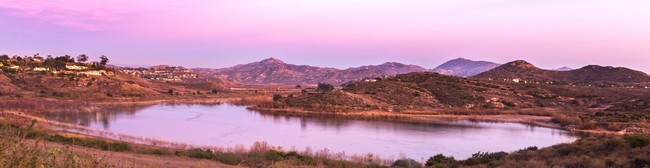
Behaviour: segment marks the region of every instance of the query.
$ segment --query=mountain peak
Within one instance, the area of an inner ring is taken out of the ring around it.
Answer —
[[[454,61],[474,61],[469,59],[468,59],[460,57],[455,59],[449,61],[449,62]]]
[[[467,76],[471,76],[490,70],[500,65],[492,62],[482,61],[474,61],[469,59],[461,58],[455,58],[457,59],[450,60],[446,62],[431,70],[432,71],[441,74],[445,75],[460,76],[466,77]]]
[[[522,60],[515,60],[517,61],[513,61],[505,64],[507,65],[507,66],[516,68],[521,69],[538,69],[537,67],[530,63],[526,61]]]
[[[281,60],[271,57],[268,58],[261,61],[260,62],[260,63],[269,64],[284,64],[286,63]]]

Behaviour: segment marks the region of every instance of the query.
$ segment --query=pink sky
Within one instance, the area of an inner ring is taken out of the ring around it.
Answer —
[[[400,0],[358,0],[354,1],[322,0],[231,1],[213,0],[164,1],[160,0],[106,0],[98,1],[76,0],[0,0],[0,42],[0,53],[24,55],[36,53],[57,55],[70,54],[108,55],[115,64],[169,64],[190,67],[224,67],[258,60],[272,56],[292,63],[343,68],[392,61],[414,64],[432,68],[447,60],[459,57],[503,63],[517,59],[524,59],[545,68],[568,66],[576,68],[590,64],[622,66],[650,72],[650,0],[625,0],[607,1],[585,0],[547,0],[543,1],[501,0],[456,0],[444,1]]]

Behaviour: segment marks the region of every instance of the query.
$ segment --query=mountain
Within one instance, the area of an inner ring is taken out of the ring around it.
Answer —
[[[473,76],[483,72],[487,71],[501,65],[496,63],[485,61],[475,61],[467,59],[461,58],[457,58],[444,63],[430,71],[445,75],[458,76],[462,77]]]
[[[553,70],[558,71],[567,71],[574,70],[574,69],[569,67],[563,66],[565,67],[558,68]]]
[[[637,83],[650,82],[650,77],[643,72],[621,67],[617,67],[593,65],[586,66],[580,69],[565,71],[558,71],[544,70],[522,60],[518,60],[516,61],[510,62],[493,69],[474,76],[474,77],[479,78],[506,79],[517,79],[540,81],[546,81],[566,83],[587,84],[603,85],[605,86],[610,85],[632,83]]]
[[[342,70],[334,68],[327,68],[303,65],[298,65],[288,64],[280,60],[273,58],[269,58],[262,61],[239,65],[233,67],[218,69],[194,69],[194,71],[206,76],[210,76],[222,78],[246,84],[285,84],[289,85],[300,84],[313,84],[322,83],[340,84],[354,80],[359,80],[368,77],[374,77],[400,74],[405,73],[426,71],[426,69],[418,66],[401,64],[401,63],[390,62],[379,65],[372,65],[346,69]]]

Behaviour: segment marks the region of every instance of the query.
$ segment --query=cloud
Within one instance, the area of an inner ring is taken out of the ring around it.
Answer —
[[[49,0],[45,1],[33,0],[0,0],[0,8],[5,14],[39,21],[78,29],[94,31],[107,30],[114,24],[118,23],[133,14],[135,9],[128,5],[127,1],[116,0],[102,1],[72,0]]]

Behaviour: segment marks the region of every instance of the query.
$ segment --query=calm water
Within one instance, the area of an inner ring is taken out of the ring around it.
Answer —
[[[93,128],[102,129],[117,133],[196,145],[204,145],[224,147],[232,147],[239,144],[249,146],[258,141],[264,141],[273,146],[280,146],[286,149],[304,150],[307,146],[317,150],[326,148],[333,152],[344,152],[348,155],[374,153],[386,158],[397,158],[405,156],[418,160],[441,153],[463,159],[478,151],[513,151],[531,146],[544,147],[560,143],[571,142],[579,138],[561,130],[510,123],[478,123],[465,121],[445,122],[434,124],[414,124],[373,121],[334,119],[269,115],[247,110],[243,107],[224,104],[222,105],[157,105],[139,109],[122,110],[117,112],[88,115],[71,115],[49,116],[56,119],[83,124]]]

